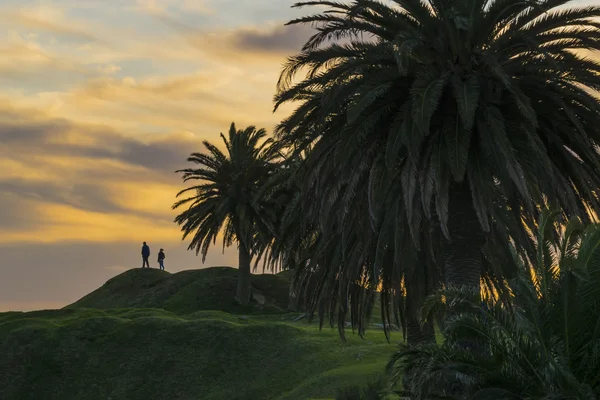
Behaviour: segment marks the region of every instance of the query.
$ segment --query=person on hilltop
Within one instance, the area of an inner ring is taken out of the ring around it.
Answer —
[[[150,268],[149,263],[150,249],[146,242],[143,242],[142,250],[141,253],[143,261],[142,269],[143,268],[147,266],[147,268]]]
[[[165,254],[163,249],[161,248],[158,254],[158,261],[160,270],[163,270],[164,272],[164,264]]]

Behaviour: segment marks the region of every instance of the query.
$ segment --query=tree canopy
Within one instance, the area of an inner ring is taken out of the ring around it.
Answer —
[[[442,264],[441,275],[446,286],[470,285],[477,292],[481,276],[502,279],[502,274],[490,260],[489,247],[504,248],[504,257],[510,243],[517,242],[521,252],[532,251],[527,229],[537,221],[540,207],[550,207],[590,223],[600,205],[596,191],[600,184],[600,159],[597,154],[600,135],[600,106],[596,97],[600,76],[600,65],[588,52],[599,49],[599,6],[576,6],[566,0],[521,1],[517,0],[395,0],[391,1],[357,0],[351,2],[315,1],[297,3],[295,7],[313,6],[318,12],[289,22],[314,26],[317,32],[307,41],[301,52],[289,58],[282,70],[274,108],[290,102],[298,106],[277,128],[278,139],[299,149],[312,146],[303,168],[301,213],[318,235],[318,246],[307,261],[308,270],[322,281],[316,292],[322,310],[329,304],[340,316],[350,311],[345,299],[349,297],[359,322],[364,314],[362,291],[352,289],[383,286],[382,309],[401,310],[401,288],[414,268],[437,273],[423,262],[427,253]]]
[[[199,167],[176,171],[181,174],[184,182],[194,182],[193,185],[179,192],[177,196],[189,195],[174,204],[173,209],[188,206],[174,219],[183,232],[183,240],[192,235],[188,249],[195,249],[197,254],[201,252],[204,263],[210,245],[216,243],[218,234],[223,233],[223,249],[237,242],[240,252],[240,283],[237,296],[242,303],[248,303],[250,294],[250,264],[252,253],[255,249],[256,236],[269,236],[271,231],[265,223],[269,208],[264,206],[266,199],[257,197],[263,185],[269,180],[272,173],[277,170],[280,160],[279,145],[275,144],[272,138],[266,138],[266,131],[251,126],[238,131],[232,122],[227,138],[221,133],[226,152],[222,152],[217,146],[206,141],[202,142],[208,153],[192,153],[187,160]]]

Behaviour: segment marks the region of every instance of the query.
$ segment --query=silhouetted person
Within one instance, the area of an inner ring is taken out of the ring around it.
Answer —
[[[165,254],[163,249],[160,249],[159,253],[158,254],[158,261],[160,270],[164,270],[164,264]]]
[[[146,242],[143,242],[142,250],[141,253],[143,261],[142,269],[143,268],[147,266],[147,268],[150,268],[149,263],[150,249]]]

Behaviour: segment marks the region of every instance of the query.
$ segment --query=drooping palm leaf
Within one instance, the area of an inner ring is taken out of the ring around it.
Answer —
[[[520,273],[506,283],[511,293],[507,300],[491,297],[480,303],[473,294],[462,290],[445,290],[427,300],[424,310],[425,316],[438,306],[455,309],[453,317],[447,321],[444,329],[445,343],[439,346],[433,345],[411,347],[403,346],[390,362],[389,369],[397,379],[404,373],[410,385],[412,399],[422,399],[445,395],[450,398],[505,399],[558,398],[596,399],[600,392],[600,385],[597,378],[600,373],[600,337],[598,328],[600,316],[600,225],[582,226],[580,219],[573,219],[563,226],[562,233],[556,237],[551,226],[558,224],[557,213],[542,214],[535,232],[537,256],[526,259],[514,252],[513,262]],[[464,341],[477,344],[480,351],[470,351],[461,345]]]
[[[311,153],[304,163],[300,186],[302,201],[295,207],[320,238],[305,264],[308,271],[323,281],[314,287],[314,298],[325,304],[338,305],[338,315],[345,312],[343,296],[350,293],[350,304],[361,304],[350,287],[369,275],[372,285],[382,289],[384,315],[397,314],[400,302],[393,301],[413,263],[402,254],[422,251],[426,242],[443,253],[443,275],[448,286],[466,283],[477,287],[482,272],[490,285],[498,285],[515,270],[492,262],[491,258],[506,258],[510,243],[517,243],[519,255],[532,253],[528,230],[538,219],[540,206],[549,206],[589,223],[600,206],[596,191],[600,184],[600,106],[596,96],[600,81],[600,63],[582,53],[600,49],[600,6],[580,6],[567,0],[520,1],[516,0],[396,0],[392,1],[356,0],[347,2],[315,1],[296,3],[296,7],[319,7],[319,13],[296,19],[289,24],[308,24],[318,29],[299,54],[289,58],[279,80],[274,108],[293,101],[298,107],[277,129],[278,139],[300,148],[311,144]],[[423,239],[423,226],[431,226],[427,233]],[[315,303],[313,309],[328,309]],[[430,269],[418,262],[423,271]]]

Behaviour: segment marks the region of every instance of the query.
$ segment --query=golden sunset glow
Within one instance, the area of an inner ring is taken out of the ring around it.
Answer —
[[[141,241],[149,241],[154,257],[161,246],[167,251],[166,269],[173,271],[202,267],[201,260],[186,249],[177,226],[173,224],[175,195],[183,186],[175,170],[186,166],[187,154],[202,150],[202,139],[219,144],[219,132],[225,132],[232,121],[241,127],[251,124],[271,130],[288,110],[272,114],[272,99],[282,62],[301,47],[310,31],[282,26],[300,12],[289,8],[293,1],[255,1],[243,4],[229,0],[5,0],[0,4],[1,48],[4,55],[0,61],[0,247],[4,277],[0,282],[0,310],[57,307],[70,303],[124,269],[138,267]],[[222,253],[218,242],[204,265],[235,265],[236,248]]]
[[[289,8],[297,0],[255,0],[244,2],[229,0],[1,0],[0,5],[0,133],[0,259],[3,276],[0,280],[0,311],[50,307],[71,303],[119,272],[140,266],[140,243],[147,240],[152,250],[151,261],[161,247],[167,252],[166,267],[169,272],[219,265],[236,265],[237,253],[235,247],[222,252],[220,242],[210,250],[205,264],[182,242],[179,228],[173,223],[175,194],[184,187],[175,170],[187,167],[186,157],[192,152],[203,151],[202,140],[207,140],[221,147],[220,132],[226,132],[233,120],[239,129],[251,125],[271,130],[294,106],[286,104],[276,113],[272,112],[276,84],[285,58],[298,52],[312,32],[309,27],[283,26],[287,21],[306,14],[307,10]],[[595,4],[594,0],[580,0],[578,4]]]

